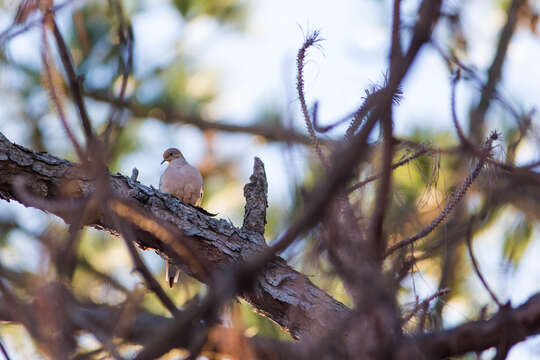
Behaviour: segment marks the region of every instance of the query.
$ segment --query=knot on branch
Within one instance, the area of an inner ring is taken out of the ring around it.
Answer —
[[[266,220],[266,208],[268,207],[267,196],[267,188],[268,190],[266,175],[263,162],[257,157],[255,157],[254,162],[253,172],[250,178],[250,182],[244,186],[244,196],[246,201],[243,225],[242,230],[252,231],[264,235]]]

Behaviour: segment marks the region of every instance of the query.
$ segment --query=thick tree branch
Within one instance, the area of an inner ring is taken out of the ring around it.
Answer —
[[[526,337],[540,333],[540,293],[537,293],[526,302],[515,309],[504,307],[494,316],[489,320],[476,321],[467,323],[453,329],[414,337],[407,339],[401,350],[399,359],[443,359],[475,351],[482,351],[502,343],[513,345],[518,342],[523,341]],[[410,346],[416,347],[416,351],[411,351]]]
[[[148,187],[119,174],[109,176],[114,197],[127,200],[154,219],[181,232],[181,239],[192,252],[197,261],[204,262],[203,266],[211,272],[244,262],[265,249],[264,239],[261,234],[236,228],[225,220],[214,219],[168,195],[162,193],[152,187]],[[299,338],[321,334],[331,325],[346,317],[351,312],[346,307],[312,284],[308,278],[289,267],[283,259],[275,256],[256,280],[252,291],[241,294],[244,299],[255,307],[257,311],[272,319],[294,336]],[[47,204],[62,201],[62,205],[76,203],[82,199],[89,198],[95,190],[93,182],[80,166],[47,154],[37,153],[12,143],[0,133],[0,198],[19,201],[28,206],[29,202],[16,192],[14,185],[22,178],[30,192],[43,201],[33,206],[55,214],[69,223],[72,211],[61,206],[47,206]],[[164,257],[178,259],[178,255],[160,240],[146,231],[138,230],[136,236],[137,244],[143,248],[151,248]],[[119,231],[110,217],[96,208],[92,215],[86,219],[86,224],[118,235]],[[177,266],[187,273],[202,280],[208,280],[189,263],[177,262]]]

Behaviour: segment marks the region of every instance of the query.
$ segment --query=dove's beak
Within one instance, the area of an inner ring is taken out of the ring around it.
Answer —
[[[163,160],[161,163],[162,164],[168,160],[164,159]]]

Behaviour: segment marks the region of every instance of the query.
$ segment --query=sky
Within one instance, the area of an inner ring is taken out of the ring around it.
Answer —
[[[135,35],[136,76],[141,77],[157,66],[167,65],[180,50],[197,64],[198,74],[189,88],[194,92],[203,91],[213,83],[217,84],[219,96],[205,110],[211,117],[247,124],[253,121],[262,106],[285,114],[294,115],[296,129],[304,131],[295,90],[295,55],[308,32],[319,29],[323,40],[321,47],[310,49],[305,72],[306,96],[309,104],[319,100],[320,120],[330,122],[350,112],[359,104],[366,88],[382,81],[386,69],[390,18],[389,1],[263,0],[248,3],[249,14],[243,31],[218,25],[213,19],[201,17],[189,23],[184,22],[167,0],[144,0],[145,10],[132,18]],[[405,135],[418,126],[452,131],[450,112],[450,75],[434,48],[426,47],[403,83],[404,97],[395,112],[395,125],[397,134]],[[164,168],[159,163],[163,149],[179,143],[188,161],[197,164],[203,157],[202,136],[198,130],[187,126],[166,127],[155,121],[147,121],[138,132],[139,140],[145,144],[144,149],[122,158],[120,172],[130,174],[133,167],[139,168],[141,182],[157,186],[159,177]],[[238,135],[218,135],[219,156],[233,156],[238,164],[239,179],[245,183],[250,175],[254,156],[262,157],[269,179],[269,203],[291,206],[290,193],[291,169],[279,146],[259,146],[252,138]],[[510,46],[500,91],[511,102],[520,108],[527,109],[540,106],[540,40],[524,30],[519,30]],[[540,268],[534,256],[540,249],[536,241],[518,269],[509,276],[499,254],[490,249],[501,248],[501,229],[494,228],[479,237],[474,246],[481,266],[502,296],[510,297],[514,304],[519,304],[530,294],[540,290],[540,285],[529,274],[540,274]],[[464,6],[464,24],[471,49],[466,62],[482,69],[490,65],[500,26],[505,22],[505,15],[492,0],[448,1],[449,6]],[[242,199],[242,183],[238,183],[208,203],[208,209],[220,209],[220,216],[229,217],[237,224],[240,220],[235,211],[226,209],[230,199]],[[39,60],[35,55],[36,33],[30,33],[12,41],[9,48],[13,56],[31,64]],[[468,84],[458,86],[458,116],[464,120],[472,100],[477,98],[478,92]],[[536,339],[514,347],[508,359],[532,359],[540,353],[540,340]],[[0,130],[15,142],[23,139],[24,135],[5,113],[0,116]],[[466,305],[458,302],[448,307],[450,323],[467,319]],[[423,277],[415,281],[421,295],[430,296],[436,286],[435,280]],[[524,145],[517,158],[523,163],[540,156],[533,147]],[[46,119],[50,137],[61,140],[59,122],[53,117]],[[417,1],[407,0],[402,3],[406,21],[412,22]],[[305,150],[296,150],[293,155],[299,173],[305,167]],[[12,80],[7,73],[0,68],[0,90],[4,95]],[[477,280],[471,278],[470,285],[484,302],[488,300]],[[11,14],[0,11],[0,31],[7,26]],[[14,261],[13,254],[0,254],[0,261]],[[24,213],[29,210],[11,207],[9,211]],[[155,268],[163,265],[155,259],[149,261]],[[106,108],[95,108],[95,115],[101,112],[106,115]],[[0,105],[9,107],[6,101],[0,100]],[[7,207],[0,203],[0,214]],[[535,232],[537,239],[540,232],[537,225]],[[514,221],[511,213],[506,221]]]

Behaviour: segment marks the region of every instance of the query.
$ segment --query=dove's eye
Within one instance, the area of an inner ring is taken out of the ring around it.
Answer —
[[[173,156],[174,154],[175,153],[171,152],[170,151],[169,156]]]

